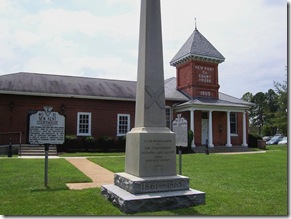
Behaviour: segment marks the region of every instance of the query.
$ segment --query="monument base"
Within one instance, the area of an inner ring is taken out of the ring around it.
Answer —
[[[182,190],[188,190],[189,188],[189,178],[184,176],[178,175],[169,176],[151,177],[139,177],[123,172],[121,173],[115,173],[114,178],[114,185],[115,185],[133,194],[149,193],[158,192],[164,192]]]
[[[104,185],[101,188],[101,192],[105,197],[119,208],[122,212],[126,213],[147,212],[152,211],[169,210],[194,206],[205,204],[205,193],[200,191],[189,188],[189,178],[184,176],[178,175],[155,177],[139,177],[126,173],[116,173],[114,177],[114,184]]]
[[[193,206],[201,205],[205,204],[205,193],[194,189],[174,191],[164,192],[159,192],[143,194],[132,194],[115,185],[111,184],[112,185],[103,185],[101,188],[101,192],[105,197],[119,208],[122,212],[130,214],[130,213],[145,212],[157,211],[166,210],[171,210],[181,208],[185,208]]]

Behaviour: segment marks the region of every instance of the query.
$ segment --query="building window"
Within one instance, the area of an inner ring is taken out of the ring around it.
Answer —
[[[230,113],[230,128],[231,134],[237,134],[237,113]]]
[[[117,136],[122,136],[128,134],[126,133],[130,131],[130,115],[128,114],[118,114],[117,123]]]
[[[81,112],[79,112],[77,116],[77,134],[79,136],[91,136],[91,113]]]
[[[171,108],[170,107],[166,107],[166,125],[171,131],[171,126],[172,122],[171,124],[172,119]]]

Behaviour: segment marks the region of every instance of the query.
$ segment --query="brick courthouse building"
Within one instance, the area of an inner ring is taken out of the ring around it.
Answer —
[[[135,98],[136,82],[93,78],[19,72],[0,76],[0,110],[1,114],[0,133],[22,132],[22,144],[28,144],[29,128],[29,115],[39,110],[43,110],[43,106],[52,106],[54,110],[65,116],[65,135],[75,135],[79,137],[91,136],[97,139],[103,136],[109,136],[114,139],[124,135],[134,127],[135,111]],[[176,77],[165,79],[165,90],[167,122],[167,126],[171,128],[171,123],[178,113],[187,119],[189,127],[194,133],[194,139],[191,147],[198,147],[208,143],[209,147],[222,146],[235,146],[240,145],[247,146],[248,126],[248,118],[246,110],[253,104],[219,92],[218,75],[218,65],[225,60],[224,58],[202,34],[195,28],[192,34],[171,61],[170,64],[176,68]],[[7,144],[7,142],[2,142],[0,137],[0,144]]]

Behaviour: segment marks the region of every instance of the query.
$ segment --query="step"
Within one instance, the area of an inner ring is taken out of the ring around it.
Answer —
[[[19,156],[45,156],[45,153],[32,153],[27,152],[19,154]],[[48,156],[58,156],[58,154],[56,153],[48,153]]]
[[[43,146],[39,146],[31,145],[33,146],[28,145],[24,145],[26,146],[21,146],[21,148],[19,148],[18,153],[21,156],[45,156],[45,147]],[[48,155],[51,156],[56,156],[58,155],[56,146],[50,146],[49,148]]]

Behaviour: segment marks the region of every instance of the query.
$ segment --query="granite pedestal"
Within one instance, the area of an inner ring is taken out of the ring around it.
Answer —
[[[185,208],[193,206],[205,204],[205,193],[194,189],[182,190],[175,191],[161,192],[146,193],[138,194],[133,194],[117,186],[112,184],[113,185],[104,185],[101,189],[101,193],[110,201],[119,208],[122,212],[126,213],[147,212],[165,210],[171,210],[181,208]]]
[[[175,135],[167,128],[134,128],[127,134],[126,147],[126,153],[125,168],[126,172],[118,173],[114,174],[114,184],[110,185],[105,185],[101,187],[102,193],[105,197],[119,208],[125,213],[130,213],[152,211],[176,209],[205,204],[205,193],[200,191],[189,188],[189,177],[176,174],[176,156]]]

